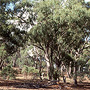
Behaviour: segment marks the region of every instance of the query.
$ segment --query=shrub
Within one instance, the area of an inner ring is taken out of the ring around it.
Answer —
[[[24,67],[22,69],[22,73],[24,74],[28,74],[28,66],[24,65]]]
[[[9,79],[7,80],[11,79],[15,79],[16,78],[16,74],[18,74],[16,69],[15,71],[9,64],[8,66],[4,67],[1,72],[1,77],[2,75],[3,79]]]
[[[34,68],[36,67],[29,67],[25,65],[24,66],[22,70],[22,73],[28,73],[26,74],[35,73],[39,73],[39,70],[37,69]]]
[[[29,75],[31,73],[39,73],[39,70],[37,69],[34,68],[36,67],[28,67],[29,72],[28,70]]]

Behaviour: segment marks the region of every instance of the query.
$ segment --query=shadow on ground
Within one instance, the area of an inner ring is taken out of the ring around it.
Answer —
[[[77,87],[78,90],[90,90],[90,83],[88,82],[81,82],[83,83],[79,83],[77,86],[73,85],[70,87],[75,88]]]
[[[6,80],[0,79],[0,86],[7,87],[7,86],[10,87],[19,88],[32,89],[37,89],[41,88],[48,89],[52,89],[50,90],[54,89],[54,90],[59,88],[57,84],[57,86],[54,85],[53,87],[49,87],[51,86],[48,82],[48,80],[45,80],[41,81],[37,79],[37,80],[32,79],[34,80],[27,80],[23,79],[23,80],[18,79],[14,80]],[[54,86],[55,86],[55,87],[54,88]]]
[[[65,84],[61,83],[59,85],[55,84],[57,85],[53,84],[50,84],[50,81],[46,80],[40,81],[39,79],[35,79],[34,81],[34,79],[30,80],[22,79],[10,80],[6,80],[0,79],[0,87],[3,86],[4,87],[8,87],[6,86],[11,87],[13,87],[17,89],[18,88],[21,90],[21,88],[26,89],[38,89],[43,88],[43,90],[48,89],[53,90],[51,89],[55,90],[59,89],[60,90],[61,87],[61,90],[90,90],[90,83],[86,82],[78,83],[78,86],[74,86],[74,85],[69,83]]]

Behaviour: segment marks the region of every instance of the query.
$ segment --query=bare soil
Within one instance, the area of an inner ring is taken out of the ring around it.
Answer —
[[[28,76],[26,77],[21,74],[19,74],[16,78],[15,80],[5,80],[1,78],[3,77],[0,77],[0,90],[90,90],[90,80],[86,78],[85,78],[83,82],[78,82],[78,85],[76,86],[74,85],[72,79],[67,78],[67,82],[68,83],[64,84],[61,78],[60,82],[56,82],[52,81],[52,82],[47,79],[43,79],[43,81],[40,81],[40,79],[36,79],[36,77],[32,76]]]

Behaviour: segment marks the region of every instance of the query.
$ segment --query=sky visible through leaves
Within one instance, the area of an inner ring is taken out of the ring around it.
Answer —
[[[86,4],[88,2],[90,2],[90,0],[85,0]]]
[[[7,6],[7,9],[9,9],[13,10],[14,9],[14,5],[15,4],[11,3]],[[90,2],[90,0],[85,0],[86,4],[88,2]]]

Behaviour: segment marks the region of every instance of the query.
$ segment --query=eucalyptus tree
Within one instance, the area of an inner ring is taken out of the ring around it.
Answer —
[[[77,84],[77,79],[76,81],[77,75],[77,63],[80,59],[80,55],[82,55],[83,51],[86,47],[85,45],[88,43],[85,41],[85,38],[89,36],[90,34],[90,32],[86,29],[88,29],[90,17],[89,18],[90,13],[89,9],[88,11],[85,7],[83,7],[82,3],[74,2],[70,1],[73,3],[71,4],[70,5],[67,1],[68,5],[66,4],[62,10],[63,10],[61,14],[61,17],[64,17],[60,19],[63,20],[63,26],[61,28],[61,32],[60,32],[62,36],[60,36],[59,41],[59,43],[61,43],[59,47],[60,47],[60,50],[58,51],[62,51],[63,49],[64,53],[65,54],[61,53],[63,54],[60,53],[60,56],[61,54],[64,58],[62,59],[65,59],[65,64],[70,65],[70,62],[73,64],[70,66],[74,66],[73,74],[74,74],[75,83]],[[70,58],[71,56],[71,60]]]
[[[77,71],[76,66],[77,58],[76,54],[81,52],[85,45],[85,37],[89,35],[89,34],[86,28],[88,27],[90,18],[90,14],[89,10],[88,10],[84,7],[83,7],[82,3],[77,1],[73,2],[72,0],[68,0],[65,2],[52,0],[53,1],[48,0],[42,1],[38,2],[35,9],[37,13],[37,20],[36,18],[37,23],[30,31],[30,38],[32,45],[33,45],[39,48],[44,51],[45,55],[45,58],[47,62],[48,72],[51,70],[52,71],[50,67],[52,67],[53,63],[53,57],[57,58],[56,60],[56,64],[58,61],[58,65],[61,61],[66,61],[64,62],[70,64],[71,61],[74,64],[75,70],[74,74],[76,75],[75,77],[75,79],[77,75],[76,74]],[[74,83],[77,83],[76,79],[75,80],[76,82]]]
[[[57,28],[58,28],[56,23],[53,19],[53,13],[54,7],[53,9],[54,3],[55,2],[42,1],[36,4],[38,5],[36,7],[38,8],[35,8],[37,13],[37,23],[30,31],[30,39],[32,43],[32,45],[33,45],[41,49],[42,49],[45,54],[45,58],[47,63],[47,69],[48,73],[49,73],[53,72],[54,71],[50,69],[53,69],[50,67],[53,67],[52,63],[52,59],[51,61],[53,54],[53,50],[52,50],[56,43],[57,39],[58,38],[56,38],[59,33],[58,32]],[[52,76],[51,76],[53,73],[51,75],[49,74],[49,77],[51,80]]]

